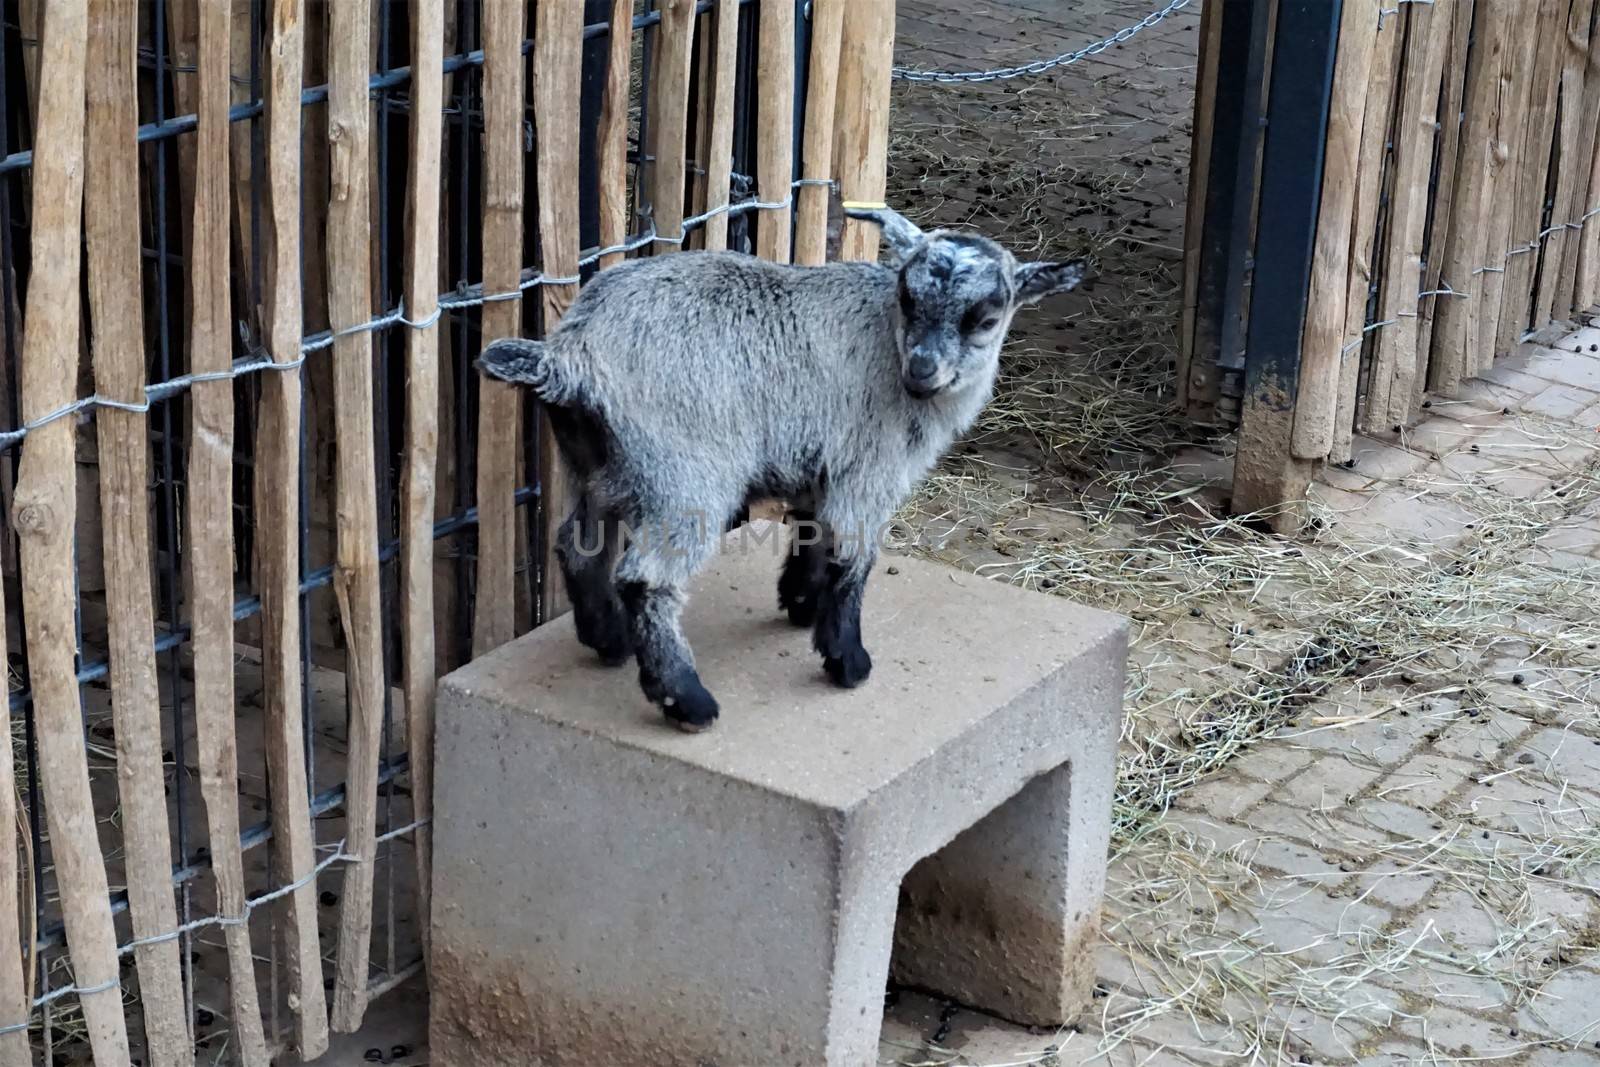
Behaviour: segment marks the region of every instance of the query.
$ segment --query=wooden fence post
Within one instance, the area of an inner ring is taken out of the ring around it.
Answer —
[[[75,674],[73,579],[74,480],[73,419],[58,418],[33,430],[24,441],[14,500],[13,523],[21,544],[22,587],[41,779],[66,932],[72,949],[75,978],[93,1055],[99,1063],[130,1063],[114,928],[107,908],[108,882],[99,844]],[[21,366],[22,416],[31,423],[70,403],[77,376],[80,339],[80,256],[87,26],[84,0],[60,0],[45,8],[43,37],[50,42],[51,61],[40,66],[33,180],[31,276]]]
[[[1445,395],[1456,392],[1463,380],[1477,373],[1476,355],[1468,349],[1476,341],[1475,321],[1486,275],[1477,271],[1486,262],[1489,215],[1495,210],[1490,196],[1495,168],[1497,114],[1509,39],[1509,0],[1477,0],[1477,37],[1464,91],[1465,105],[1455,181],[1458,185],[1451,199],[1449,227],[1442,255],[1441,287],[1446,283],[1459,295],[1444,298],[1436,305],[1431,336],[1430,386]]]
[[[629,117],[633,0],[612,0],[612,13],[609,25],[607,80],[603,92],[597,135],[598,213],[598,243],[600,248],[611,248],[623,243],[627,235],[628,172],[626,159]],[[617,251],[600,256],[599,267],[603,269],[624,261],[624,253]]]
[[[1546,0],[1539,9],[1538,29],[1534,30],[1534,65],[1517,102],[1523,112],[1518,125],[1510,128],[1516,161],[1509,172],[1516,180],[1510,203],[1510,229],[1507,250],[1518,250],[1506,262],[1506,272],[1498,277],[1501,284],[1501,306],[1493,349],[1482,354],[1486,361],[1516,348],[1528,326],[1533,302],[1533,276],[1546,241],[1539,232],[1544,226],[1544,203],[1550,171],[1550,142],[1555,135],[1555,97],[1562,73],[1566,0]]]
[[[299,496],[298,455],[300,438],[302,309],[300,266],[300,181],[303,26],[302,0],[274,0],[271,11],[267,80],[267,226],[271,232],[267,321],[268,354],[281,369],[259,371],[261,386],[255,454],[256,512],[263,522],[258,538],[263,677],[265,685],[266,742],[274,823],[273,843],[280,877],[295,887],[282,911],[290,998],[296,1014],[296,1043],[303,1058],[320,1056],[328,1047],[327,1013],[318,930],[315,844],[309,808],[302,709],[302,653],[299,623]]]
[[[654,60],[650,129],[655,146],[655,161],[650,185],[654,224],[659,237],[667,239],[655,247],[655,253],[677,251],[682,245],[687,147],[687,117],[695,0],[664,0],[660,6],[661,18]]]
[[[796,189],[795,262],[808,265],[822,264],[826,258],[829,187],[813,183],[831,178],[841,40],[846,6],[845,0],[813,0],[811,50],[806,90],[802,159],[802,176],[808,183]]]
[[[524,62],[520,48],[525,30],[526,6],[497,1],[482,6],[484,144],[483,213],[483,285],[485,294],[497,296],[482,307],[482,335],[485,343],[521,333],[521,296],[504,296],[518,291],[521,279],[524,169]],[[514,634],[515,545],[514,496],[520,443],[521,397],[514,385],[480,376],[477,480],[478,532],[472,655],[479,656],[509,641]]]
[[[414,818],[419,824],[414,834],[419,929],[426,958],[430,946],[431,894],[431,831],[435,685],[437,666],[434,632],[434,518],[438,440],[439,326],[434,322],[411,327],[406,342],[406,416],[401,493],[403,511],[400,589],[404,598],[403,643],[403,684],[408,726],[408,754]],[[411,7],[412,57],[410,160],[407,194],[407,228],[409,243],[406,260],[405,305],[413,323],[428,323],[439,315],[440,190],[442,173],[443,11],[430,0],[413,0]]]
[[[708,142],[706,210],[711,211],[729,204],[732,157],[734,97],[737,60],[738,0],[715,0],[714,17],[714,56],[712,60],[713,85],[710,127]],[[729,221],[727,212],[723,211],[709,217],[705,224],[704,248],[708,250],[726,249]]]
[[[1379,306],[1379,320],[1395,320],[1393,326],[1378,330],[1362,425],[1367,433],[1382,433],[1409,421],[1419,371],[1415,323],[1421,289],[1421,246],[1426,218],[1441,72],[1450,26],[1450,12],[1442,3],[1405,5],[1409,34],[1402,61],[1406,69],[1394,139],[1393,178],[1388,226],[1387,261],[1383,267]]]
[[[238,767],[235,719],[233,584],[233,512],[234,386],[229,380],[198,381],[192,388],[188,475],[188,562],[190,570],[195,709],[200,783],[205,807],[219,913],[237,921],[224,925],[234,1040],[242,1067],[267,1067],[268,1060],[251,943],[239,832]],[[198,25],[197,117],[191,269],[190,368],[195,373],[226,374],[232,362],[229,227],[229,140],[231,4],[201,4]]]
[[[171,878],[172,848],[168,825],[160,698],[151,634],[155,633],[149,538],[147,420],[142,412],[108,408],[97,411],[111,688],[117,751],[117,775],[133,936],[143,941],[174,932],[178,923]],[[144,403],[144,348],[135,76],[136,5],[130,0],[92,0],[87,62],[87,163],[84,188],[86,253],[93,332],[92,349],[97,393],[126,405]],[[135,950],[148,1050],[156,1067],[194,1061],[176,938],[148,943]]]
[[[1380,22],[1369,77],[1368,100],[1363,119],[1358,182],[1352,213],[1354,221],[1346,287],[1344,331],[1339,354],[1338,394],[1329,459],[1338,463],[1348,459],[1352,450],[1369,293],[1375,274],[1379,206],[1382,194],[1381,183],[1404,25],[1397,17]]]
[[[328,38],[329,97],[327,122],[330,181],[326,239],[329,319],[335,338],[331,349],[334,420],[338,455],[336,478],[336,556],[333,579],[346,646],[347,739],[344,849],[353,857],[343,867],[332,1027],[348,1033],[358,1029],[366,1007],[372,921],[376,839],[377,775],[386,696],[380,596],[372,367],[372,332],[359,328],[371,318],[370,184],[371,104],[368,91],[371,8],[365,3],[331,3]]]
[[[583,38],[583,5],[556,0],[543,0],[537,5],[533,73],[533,103],[538,152],[540,268],[547,279],[576,279],[579,274],[579,108]],[[555,531],[567,517],[567,480],[549,418],[541,419],[540,482],[545,526],[541,618],[546,623],[571,608],[564,583],[559,577]],[[547,281],[541,288],[544,330],[553,330],[577,297],[577,281]],[[687,14],[692,29],[692,3]]]
[[[1595,0],[1573,0],[1564,32],[1564,59],[1560,73],[1560,118],[1555,140],[1559,146],[1559,169],[1555,186],[1550,224],[1552,228],[1545,245],[1542,268],[1533,305],[1535,327],[1567,315],[1571,308],[1572,281],[1576,272],[1577,231],[1568,229],[1569,224],[1586,210],[1579,195],[1587,189],[1592,141],[1597,115],[1583,110],[1586,101],[1591,107],[1600,107],[1600,99],[1586,92],[1586,70]]]
[[[1440,133],[1436,168],[1438,177],[1426,242],[1429,251],[1422,282],[1422,290],[1430,295],[1421,299],[1418,310],[1417,350],[1420,362],[1431,371],[1431,341],[1435,315],[1442,301],[1457,299],[1440,293],[1445,250],[1458,182],[1458,165],[1465,123],[1460,119],[1465,105],[1466,76],[1472,52],[1470,45],[1475,11],[1475,0],[1458,0],[1454,5],[1450,39],[1445,57],[1446,67],[1439,106]],[[1432,375],[1418,374],[1413,402],[1419,405]]]
[[[1309,301],[1301,348],[1300,386],[1294,414],[1292,446],[1296,458],[1321,460],[1333,446],[1346,308],[1350,250],[1360,173],[1362,132],[1370,89],[1369,77],[1378,34],[1378,4],[1371,0],[1344,0],[1341,16]]]
[[[795,86],[795,13],[793,4],[782,0],[771,0],[760,5],[758,23],[757,62],[757,107],[760,123],[757,133],[756,181],[759,200],[768,203],[783,203],[784,207],[759,209],[754,220],[757,255],[778,262],[789,262],[791,253],[791,201],[793,165],[792,121]],[[862,6],[889,6],[870,0]]]
[[[869,0],[848,5],[842,30],[836,111],[836,167],[842,200],[849,202],[882,202],[885,196],[890,84],[894,37],[894,5],[883,0]],[[876,261],[880,235],[875,225],[847,218],[841,232],[840,259]]]

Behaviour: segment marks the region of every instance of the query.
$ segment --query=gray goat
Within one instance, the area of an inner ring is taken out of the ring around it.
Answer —
[[[679,624],[687,581],[716,551],[724,524],[736,524],[754,499],[788,500],[797,528],[778,585],[780,606],[795,625],[811,627],[828,676],[841,687],[863,683],[872,667],[860,635],[860,603],[882,530],[900,503],[957,436],[970,427],[992,394],[1003,337],[1018,306],[1078,285],[1086,273],[1083,261],[1022,263],[987,237],[941,231],[926,234],[897,212],[879,209],[848,213],[880,225],[894,265],[842,262],[812,268],[781,265],[737,253],[682,253],[631,261],[596,275],[546,341],[503,339],[488,345],[477,364],[495,378],[529,386],[544,403],[573,481],[575,508],[558,532],[557,551],[581,640],[613,666],[636,654],[642,690],[682,729],[704,729],[718,716],[717,702],[701,683]]]

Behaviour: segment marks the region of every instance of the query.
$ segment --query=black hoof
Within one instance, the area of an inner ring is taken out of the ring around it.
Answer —
[[[697,679],[692,676],[660,700],[665,717],[680,729],[689,732],[700,732],[710,727],[718,717],[719,711],[718,703]]]
[[[841,657],[824,657],[824,665],[826,672],[833,683],[844,688],[853,688],[863,683],[870,675],[872,664],[870,656],[864,648],[858,645],[854,649],[848,650]]]

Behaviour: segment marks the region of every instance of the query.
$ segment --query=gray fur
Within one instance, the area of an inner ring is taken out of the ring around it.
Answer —
[[[987,238],[941,232],[926,235],[895,212],[853,213],[882,223],[897,268],[864,262],[792,267],[733,253],[682,253],[631,261],[598,274],[545,342],[498,340],[485,350],[478,365],[490,375],[530,386],[546,403],[573,413],[578,428],[556,433],[575,475],[584,537],[606,515],[633,529],[615,564],[615,583],[632,594],[648,618],[631,617],[630,633],[652,697],[677,719],[670,675],[693,666],[676,621],[683,586],[716,549],[722,528],[753,496],[784,496],[823,525],[837,595],[814,598],[858,614],[861,585],[873,562],[881,527],[954,439],[969,428],[991,395],[1006,327],[1019,304],[1081,281],[1083,263],[1024,265]],[[859,626],[818,618],[818,643],[836,680],[848,685],[859,661]],[[821,647],[825,632],[855,647],[841,679],[833,664],[843,653]],[[600,427],[603,455],[577,440],[584,426]],[[586,606],[593,618],[615,614],[608,602]],[[569,587],[585,575],[567,569]]]

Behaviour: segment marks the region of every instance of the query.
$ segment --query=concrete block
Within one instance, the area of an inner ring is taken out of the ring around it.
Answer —
[[[891,957],[897,976],[1024,1023],[1059,1026],[1088,1005],[1108,843],[1127,638],[1123,619],[908,558],[877,570],[866,598],[863,627],[877,669],[865,687],[844,691],[826,684],[805,635],[779,622],[774,605],[775,550],[725,550],[697,583],[684,622],[702,675],[724,704],[716,729],[696,736],[673,731],[640,696],[631,671],[608,671],[574,641],[570,619],[557,620],[450,675],[440,684],[431,978],[433,1063],[444,1065],[742,1064],[855,1065],[874,1062]]]

